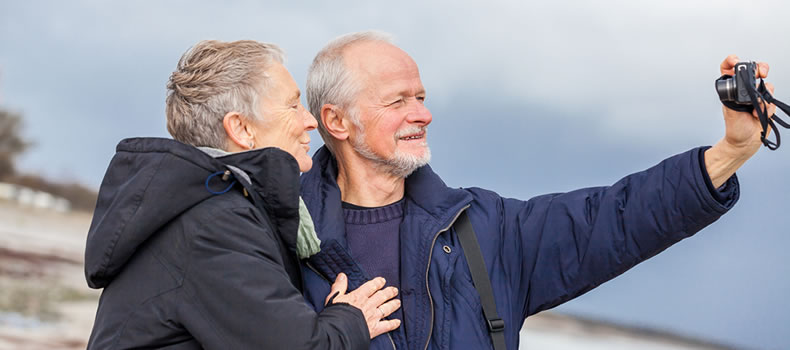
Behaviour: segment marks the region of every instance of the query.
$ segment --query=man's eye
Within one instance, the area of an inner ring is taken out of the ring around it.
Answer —
[[[417,100],[422,103],[423,102],[425,101],[425,96],[419,96],[415,98],[417,99]]]
[[[402,100],[404,99],[399,99],[389,104],[391,106],[397,105],[398,104],[404,101]]]
[[[291,106],[291,108],[296,109],[298,109],[299,104],[298,106],[298,104],[295,104]]]

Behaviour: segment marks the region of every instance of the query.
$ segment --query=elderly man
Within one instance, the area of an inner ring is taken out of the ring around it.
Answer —
[[[382,34],[367,32],[346,35],[333,41],[318,53],[308,73],[307,100],[326,145],[314,155],[314,168],[302,176],[302,194],[315,221],[323,249],[304,263],[305,294],[314,307],[320,310],[333,278],[342,271],[348,275],[353,288],[372,276],[382,276],[401,291],[402,309],[391,316],[403,320],[401,328],[373,340],[371,348],[447,349],[518,348],[520,327],[527,316],[556,306],[581,295],[714,222],[737,202],[739,189],[735,171],[760,148],[760,124],[752,114],[724,109],[726,136],[714,146],[698,148],[669,158],[649,169],[625,177],[613,185],[535,197],[527,201],[505,198],[481,188],[456,189],[447,187],[428,165],[430,158],[426,130],[433,117],[424,103],[426,96],[415,61]],[[721,71],[731,73],[738,57],[730,56],[722,64]],[[760,76],[765,77],[768,66],[760,63]],[[471,230],[472,244],[463,237]],[[472,229],[462,228],[470,220]]]

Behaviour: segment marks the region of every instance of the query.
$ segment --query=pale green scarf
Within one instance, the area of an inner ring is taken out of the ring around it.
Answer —
[[[299,259],[305,259],[319,252],[321,240],[317,237],[312,218],[301,196],[299,198],[299,224],[297,238],[297,243],[296,252]]]

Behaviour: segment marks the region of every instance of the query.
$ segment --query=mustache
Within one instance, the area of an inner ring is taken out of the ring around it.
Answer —
[[[397,131],[395,135],[395,138],[400,138],[405,137],[411,135],[422,133],[426,131],[427,131],[427,126],[410,126],[403,129]]]

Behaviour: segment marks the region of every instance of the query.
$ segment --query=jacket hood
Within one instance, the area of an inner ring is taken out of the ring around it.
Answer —
[[[170,139],[146,138],[134,138],[121,141],[103,179],[87,240],[85,256],[85,272],[88,285],[93,288],[103,288],[115,277],[138,248],[171,221],[192,207],[216,195],[222,195],[226,189],[231,190],[234,181],[244,181],[247,186],[259,193],[265,193],[262,204],[289,248],[294,249],[295,245],[299,203],[298,165],[291,155],[277,148],[269,148],[232,154],[215,158],[196,148]],[[244,171],[248,176],[238,175],[223,180],[221,173],[229,169]]]

